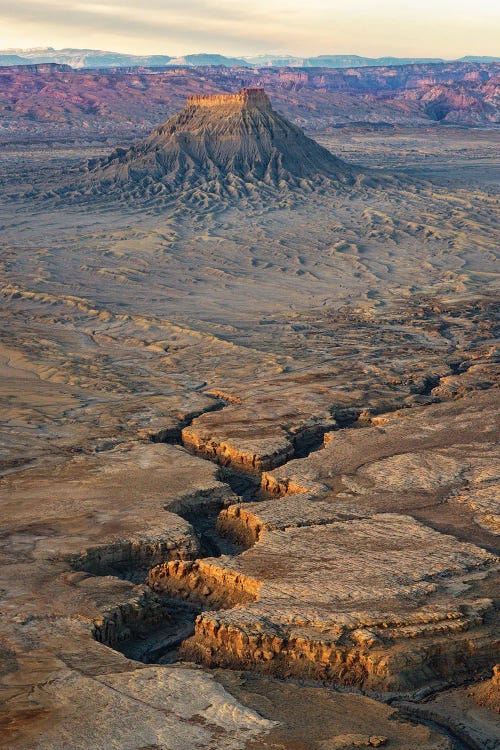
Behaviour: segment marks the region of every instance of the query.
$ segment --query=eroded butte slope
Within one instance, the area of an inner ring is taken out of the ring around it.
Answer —
[[[182,194],[192,202],[205,202],[208,197],[252,197],[257,199],[270,190],[284,194],[291,191],[309,191],[315,187],[330,187],[354,180],[356,170],[308,137],[298,128],[273,109],[264,89],[243,89],[237,94],[192,96],[188,98],[185,108],[156,129],[149,137],[128,149],[118,148],[108,157],[89,161],[78,178],[74,178],[71,185],[60,193],[66,198],[83,194],[133,198],[138,201],[157,202],[173,193]]]

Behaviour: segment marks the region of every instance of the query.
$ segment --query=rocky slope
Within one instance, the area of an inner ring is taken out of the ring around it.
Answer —
[[[193,96],[188,99],[184,109],[155,130],[148,138],[129,149],[117,149],[108,157],[88,162],[80,178],[74,178],[67,191],[61,193],[65,198],[73,192],[118,197],[130,195],[137,201],[156,201],[171,195],[187,194],[192,201],[204,201],[209,193],[216,198],[223,196],[227,198],[259,197],[270,189],[280,194],[296,190],[302,193],[311,189],[354,181],[356,171],[311,139],[272,108],[264,89],[243,89],[236,94]]]
[[[203,553],[197,530],[177,513],[194,510],[196,516],[236,500],[228,486],[217,479],[217,467],[174,446],[131,442],[109,451],[56,459],[51,469],[27,469],[1,479],[1,583],[6,593],[0,620],[2,669],[0,673],[1,725],[0,747],[6,750],[64,750],[69,747],[91,750],[103,744],[137,750],[154,747],[164,750],[203,747],[211,750],[273,747],[275,728],[276,736],[301,733],[288,713],[302,710],[303,696],[295,687],[253,679],[255,693],[247,695],[248,676],[220,672],[212,675],[191,665],[163,664],[148,665],[124,657],[129,642],[139,642],[147,655],[150,641],[160,650],[174,646],[184,633],[175,619],[175,601],[161,598],[139,582],[149,565],[170,560],[191,560]],[[343,695],[310,687],[307,692],[310,710],[323,719],[313,727],[303,718],[315,750],[325,747],[350,748],[354,741],[371,748],[387,744],[400,750],[449,750],[451,744],[437,730],[403,720],[397,710],[361,695]],[[269,701],[254,703],[261,694],[269,694]]]

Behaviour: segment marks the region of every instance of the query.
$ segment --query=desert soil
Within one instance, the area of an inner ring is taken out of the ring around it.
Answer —
[[[168,749],[331,750],[384,746],[401,749],[498,748],[498,593],[500,510],[498,502],[498,372],[495,362],[498,267],[498,130],[435,129],[316,133],[319,143],[373,175],[370,180],[262,206],[245,199],[135,207],[133,201],[65,206],[20,195],[79,161],[108,151],[79,144],[8,146],[0,157],[3,197],[0,212],[2,286],[0,360],[2,419],[0,451],[1,578],[0,747],[12,750]]]

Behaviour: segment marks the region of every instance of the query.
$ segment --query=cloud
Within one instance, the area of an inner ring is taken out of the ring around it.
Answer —
[[[101,35],[108,33],[114,37],[123,36],[139,39],[148,38],[156,42],[162,40],[167,44],[171,41],[180,41],[203,48],[203,43],[212,47],[214,39],[226,46],[246,44],[252,47],[259,46],[263,39],[266,47],[266,33],[262,33],[265,26],[270,27],[269,20],[260,11],[240,10],[232,4],[215,6],[207,0],[168,0],[168,4],[161,0],[145,0],[139,5],[133,1],[106,0],[102,2],[64,2],[60,0],[51,0],[42,3],[35,0],[17,0],[16,4],[0,6],[0,19],[21,25],[38,26],[60,32],[67,31],[81,38],[86,31]]]
[[[498,14],[490,0],[444,0],[422,0],[417,4],[396,0],[259,0],[243,3],[232,0],[140,0],[28,0],[0,0],[0,45],[96,47],[147,54],[158,53],[176,55],[192,52],[215,52],[236,55],[270,51],[303,55],[353,52],[369,55],[459,56],[463,54],[495,54],[500,36]]]

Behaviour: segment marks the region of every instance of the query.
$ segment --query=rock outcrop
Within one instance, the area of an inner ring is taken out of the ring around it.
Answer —
[[[491,678],[480,683],[471,690],[470,695],[478,704],[489,708],[496,713],[500,715],[500,664],[496,664],[493,669],[493,673]]]
[[[274,110],[264,90],[248,88],[235,94],[190,96],[184,109],[155,130],[149,137],[128,149],[118,148],[108,157],[89,161],[83,172],[62,195],[70,194],[74,190],[92,194],[127,195],[139,200],[156,200],[174,194],[187,194],[192,201],[201,201],[201,193],[228,199],[238,197],[252,198],[269,189],[282,194],[292,191],[304,191],[354,181],[356,171],[303,133],[300,129]]]
[[[322,449],[262,475],[263,488],[278,495],[256,502],[240,503],[221,510],[216,524],[220,534],[247,548],[241,555],[190,561],[168,561],[150,570],[148,582],[155,592],[193,602],[205,610],[197,617],[194,635],[182,644],[182,655],[208,665],[252,668],[275,675],[311,678],[384,691],[403,691],[465,678],[472,671],[484,670],[496,662],[500,649],[496,595],[500,572],[493,526],[481,521],[493,517],[496,455],[493,446],[496,427],[495,392],[490,390],[461,400],[362,419],[357,429],[331,431]],[[466,501],[469,496],[484,498],[480,516],[476,505]],[[220,416],[231,414],[229,406]]]
[[[195,635],[181,646],[183,655],[213,666],[249,667],[281,676],[306,677],[385,691],[413,689],[431,681],[463,676],[470,670],[484,667],[498,647],[494,635],[496,619],[493,602],[483,594],[484,580],[494,575],[496,558],[483,550],[434,531],[405,516],[382,514],[370,518],[339,521],[324,525],[288,528],[283,531],[264,531],[256,545],[238,557],[203,560],[196,563],[170,562],[150,571],[149,582],[156,591],[202,601],[208,610],[196,620]],[[471,588],[459,601],[454,600],[453,589]]]

